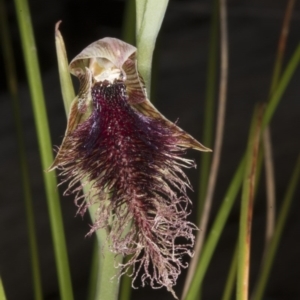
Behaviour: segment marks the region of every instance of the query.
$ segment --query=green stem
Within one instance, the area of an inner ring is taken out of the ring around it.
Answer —
[[[238,261],[238,244],[236,244],[230,267],[229,272],[225,286],[224,292],[222,298],[222,300],[228,300],[232,299],[233,292],[236,284],[237,265]],[[258,157],[257,170],[256,169],[255,184],[255,194],[256,194],[260,180],[263,160],[263,153],[262,149],[260,149]]]
[[[122,256],[111,252],[109,248],[109,242],[107,239],[107,234],[104,228],[96,231],[97,238],[98,242],[98,250],[99,264],[97,284],[96,298],[94,299],[101,300],[117,300],[119,293],[119,280],[117,276],[118,272],[115,266],[118,266],[118,264],[122,263]],[[98,209],[97,205],[93,205],[89,207],[90,215],[92,219],[93,223],[95,218],[97,207]]]
[[[26,155],[24,136],[22,125],[20,107],[17,88],[17,78],[15,65],[15,61],[13,55],[13,48],[11,42],[6,14],[5,2],[2,0],[0,2],[1,44],[3,48],[4,61],[8,85],[12,102],[17,138],[21,176],[25,205],[29,242],[29,246],[32,274],[32,279],[34,294],[34,299],[38,300],[43,298],[42,295],[42,287],[39,260],[34,213],[32,197],[30,188],[29,171]]]
[[[261,270],[259,274],[258,283],[254,291],[253,295],[252,300],[262,300],[263,296],[267,283],[274,260],[283,231],[292,202],[296,189],[299,185],[300,171],[300,156],[299,156],[294,170],[292,175],[285,195],[279,213],[278,219],[275,227],[274,234],[267,249],[265,257]]]
[[[208,148],[212,148],[213,139],[214,117],[215,98],[217,82],[217,72],[218,52],[219,20],[219,0],[214,0],[213,4],[213,8],[210,32],[209,52],[208,59],[207,81],[206,85],[205,106],[204,104],[205,112],[204,117],[203,136],[202,141]],[[197,214],[197,224],[201,217],[202,212],[207,189],[211,160],[211,156],[206,153],[201,153],[201,159],[200,168],[198,200],[197,205],[198,205]]]
[[[238,257],[237,280],[237,300],[248,300],[249,284],[250,256],[251,233],[254,197],[255,190],[256,172],[257,168],[259,147],[261,127],[261,122],[263,109],[262,108],[256,108],[250,130],[249,138],[246,156],[246,168],[244,174],[242,196],[241,202],[240,223],[239,228]]]
[[[281,99],[284,92],[285,92],[286,88],[299,64],[300,58],[300,44],[299,44],[296,49],[286,68],[271,97],[269,102],[264,116],[262,125],[263,129],[269,124],[272,117]]]
[[[38,139],[42,167],[44,171],[50,166],[53,160],[52,149],[52,144],[50,139],[50,135],[42,85],[37,56],[37,52],[33,32],[28,4],[26,0],[15,0],[16,11],[23,49],[25,63],[30,90]],[[64,233],[63,223],[58,194],[56,177],[54,173],[43,172],[43,175],[49,212],[51,229],[54,246],[55,258],[58,273],[58,277],[61,299],[66,300],[73,299],[73,294],[71,282],[65,238]]]
[[[224,199],[209,233],[206,241],[203,247],[201,255],[198,263],[198,267],[195,273],[189,290],[185,299],[188,300],[195,300],[200,286],[201,285],[205,275],[213,254],[230,212],[232,208],[242,183],[245,165],[245,158],[243,158],[235,174],[225,195]]]

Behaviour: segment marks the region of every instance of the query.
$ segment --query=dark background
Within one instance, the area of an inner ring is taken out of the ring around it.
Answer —
[[[228,1],[229,35],[229,81],[225,133],[221,165],[213,207],[213,216],[222,202],[224,193],[245,148],[251,116],[255,103],[266,101],[268,93],[279,34],[287,1],[279,0]],[[179,125],[201,141],[203,117],[205,110],[203,105],[205,92],[211,1],[185,0],[170,0],[158,43],[156,88],[155,99],[158,109],[173,122],[179,117]],[[42,74],[53,145],[59,145],[65,130],[66,122],[59,84],[54,41],[54,25],[59,20],[63,21],[61,27],[70,59],[92,42],[106,36],[121,38],[122,19],[125,1],[77,0],[36,1],[31,0],[30,4]],[[32,299],[31,277],[25,216],[20,177],[15,129],[12,110],[5,77],[2,56],[0,62],[0,199],[1,203],[0,218],[0,271],[9,300]],[[7,11],[17,64],[23,124],[37,227],[44,296],[46,300],[59,299],[58,287],[41,168],[31,105],[25,73],[13,1],[7,1]],[[277,201],[279,207],[300,148],[299,134],[300,104],[299,69],[292,80],[273,119],[271,130],[274,149]],[[299,214],[300,210],[298,189],[285,229],[264,299],[300,299],[300,248],[299,237],[300,229]],[[84,237],[89,229],[89,217],[75,218],[76,208],[71,198],[62,197],[61,201],[74,289],[77,300],[85,298],[89,276],[93,239]],[[222,294],[238,231],[239,205],[235,205],[205,279],[202,299],[220,299]],[[265,192],[262,183],[256,202],[252,235],[251,282],[255,281],[260,265],[265,227]],[[300,32],[300,6],[298,1],[295,8],[286,53],[286,62],[299,42]],[[148,287],[132,291],[135,299],[172,299],[171,294],[163,290],[155,290]],[[196,191],[198,182],[198,170],[190,170],[188,174]],[[185,274],[184,270],[175,289],[180,296]],[[199,162],[200,154],[191,150],[187,155]],[[193,202],[198,197],[196,193],[190,193]]]

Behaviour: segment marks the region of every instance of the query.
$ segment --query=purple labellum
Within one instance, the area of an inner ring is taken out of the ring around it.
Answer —
[[[81,85],[80,90],[72,106],[65,137],[51,169],[58,168],[65,181],[70,181],[66,193],[75,193],[75,199],[80,211],[83,215],[90,204],[98,204],[98,209],[90,233],[102,228],[107,229],[110,248],[115,254],[131,255],[130,261],[120,266],[123,274],[133,265],[133,284],[139,273],[143,285],[148,281],[152,287],[165,287],[175,295],[172,288],[176,283],[182,267],[187,267],[182,261],[183,254],[191,255],[194,239],[193,231],[197,228],[187,220],[189,200],[185,190],[191,186],[181,167],[196,167],[193,161],[183,158],[183,154],[188,147],[203,151],[210,151],[173,123],[166,119],[155,109],[147,98],[142,78],[136,71],[135,48],[119,40],[108,38],[98,41],[88,47],[70,63],[71,72],[80,78]],[[86,184],[90,184],[90,191],[82,196],[82,189]]]

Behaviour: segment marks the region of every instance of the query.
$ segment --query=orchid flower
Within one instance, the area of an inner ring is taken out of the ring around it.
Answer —
[[[191,136],[163,116],[149,101],[143,80],[137,69],[136,48],[122,41],[112,38],[104,38],[91,44],[70,62],[70,72],[79,78],[80,84],[78,95],[73,102],[71,107],[65,136],[50,170],[57,168],[64,181],[70,182],[65,194],[74,193],[76,203],[79,207],[79,213],[84,214],[90,205],[97,205],[96,217],[89,234],[104,228],[108,233],[110,249],[113,253],[132,256],[128,262],[120,265],[120,274],[125,273],[132,266],[133,285],[139,273],[143,285],[148,281],[153,288],[165,287],[175,295],[172,288],[176,283],[182,267],[188,267],[181,261],[184,255],[192,255],[196,226],[188,221],[190,199],[187,194],[187,189],[191,187],[189,181],[182,168],[196,167],[194,161],[183,157],[187,148],[203,151],[210,151]],[[88,183],[90,192],[83,194],[82,190]]]

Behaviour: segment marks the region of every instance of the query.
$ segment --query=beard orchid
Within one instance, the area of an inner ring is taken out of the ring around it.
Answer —
[[[90,205],[98,205],[94,223],[91,227],[90,234],[99,229],[107,229],[110,250],[117,254],[130,255],[130,259],[120,266],[122,274],[132,266],[133,285],[140,273],[142,285],[149,282],[152,287],[165,287],[175,295],[172,288],[175,284],[182,267],[188,266],[181,261],[184,255],[192,255],[195,225],[188,221],[190,199],[187,194],[190,183],[182,168],[196,167],[192,160],[183,157],[187,148],[203,151],[211,151],[158,112],[148,99],[143,79],[137,70],[136,48],[115,38],[105,38],[91,44],[70,62],[70,72],[80,80],[79,92],[71,107],[65,136],[50,170],[57,168],[64,181],[70,182],[65,193],[75,193],[75,201],[79,208],[79,213],[84,214]],[[89,184],[89,191],[83,195],[82,188]]]

